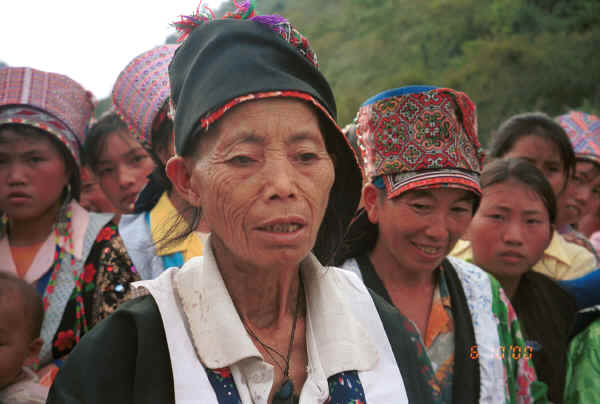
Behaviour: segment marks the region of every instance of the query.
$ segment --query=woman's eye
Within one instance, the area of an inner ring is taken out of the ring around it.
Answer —
[[[552,173],[556,173],[560,171],[560,167],[556,166],[551,166],[547,168],[548,171]]]
[[[112,173],[112,168],[103,168],[98,170],[98,175],[102,177],[103,176],[110,175],[108,174]]]
[[[148,157],[144,155],[137,155],[133,157],[132,160],[134,164],[138,164],[143,161]]]
[[[42,158],[38,156],[33,156],[29,158],[29,162],[32,163],[39,163],[43,161],[43,158]]]
[[[227,161],[235,165],[241,166],[245,166],[250,164],[254,162],[255,160],[247,156],[243,155],[239,155],[234,157]]]
[[[427,210],[431,208],[431,205],[419,203],[412,203],[412,207],[416,210],[423,211]]]
[[[319,156],[315,153],[301,153],[298,158],[302,162],[310,162],[316,160],[318,157]]]
[[[492,220],[501,221],[505,218],[502,215],[498,214],[490,214],[486,216]]]

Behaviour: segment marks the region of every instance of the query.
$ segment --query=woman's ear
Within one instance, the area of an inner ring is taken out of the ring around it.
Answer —
[[[368,184],[364,186],[362,193],[362,201],[368,217],[369,221],[374,224],[377,224],[379,219],[380,199],[379,191],[372,183],[368,183]]]
[[[196,207],[200,207],[200,198],[196,191],[191,187],[191,174],[182,156],[174,156],[168,160],[165,170],[168,177],[178,193],[190,204]]]

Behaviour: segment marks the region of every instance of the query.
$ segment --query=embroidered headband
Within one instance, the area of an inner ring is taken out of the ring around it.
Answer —
[[[479,175],[482,168],[483,154],[477,136],[477,128],[475,106],[466,94],[451,89],[426,86],[410,86],[386,91],[367,100],[360,108],[357,119],[357,136],[362,155],[365,174],[377,187],[387,189],[387,198],[392,198],[406,191],[417,188],[454,187],[464,189],[480,195]]]
[[[66,146],[78,165],[80,164],[80,151],[91,116],[94,107],[93,96],[79,84],[66,76],[54,73],[45,72],[26,67],[9,67],[0,69],[0,125],[12,123],[21,124],[37,127],[55,136]]]
[[[569,136],[577,158],[584,159],[600,164],[600,119],[596,116],[577,111],[571,111],[568,113],[557,117],[556,120]]]
[[[116,112],[127,125],[130,131],[140,143],[150,144],[152,131],[165,118],[166,104],[170,94],[168,67],[178,45],[162,45],[141,54],[134,58],[120,74],[112,90],[112,99]]]

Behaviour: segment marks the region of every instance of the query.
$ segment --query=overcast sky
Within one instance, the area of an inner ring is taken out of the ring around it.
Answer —
[[[42,70],[64,74],[79,82],[99,99],[108,96],[119,73],[135,56],[165,42],[166,38],[175,31],[169,24],[178,19],[179,15],[192,13],[198,7],[200,0],[21,0],[17,1],[3,0],[0,9],[0,60],[11,66],[27,66]],[[208,0],[204,2],[215,9],[224,0]]]

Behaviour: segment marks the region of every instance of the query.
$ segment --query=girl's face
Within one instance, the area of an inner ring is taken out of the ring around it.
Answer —
[[[576,168],[574,176],[575,188],[573,195],[581,207],[582,213],[577,223],[577,230],[581,232],[589,238],[593,232],[600,230],[600,165],[587,160],[578,160],[576,164]]]
[[[557,198],[562,194],[566,184],[567,176],[558,145],[551,140],[537,135],[525,135],[518,139],[514,144],[512,148],[504,157],[509,158],[521,158],[526,160],[537,167],[545,176],[552,187]]]
[[[137,196],[147,184],[149,175],[156,166],[145,149],[127,133],[119,132],[108,134],[96,168],[96,173],[101,187],[109,200],[120,213],[132,213]]]
[[[81,166],[81,178],[82,182],[80,200],[80,205],[90,212],[114,212],[116,210],[101,188],[95,175],[87,166]]]
[[[538,194],[529,187],[518,181],[511,180],[486,187],[483,191],[480,206],[473,219],[467,233],[472,245],[474,263],[494,275],[501,280],[519,278],[535,264],[542,256],[550,241],[552,232],[548,211]]]
[[[560,227],[565,224],[578,224],[578,230],[589,236],[590,233],[582,230],[581,226],[587,221],[582,218],[591,214],[597,216],[600,211],[600,166],[590,161],[582,160],[578,160],[572,177],[568,183],[567,188],[558,201],[558,215],[557,223]]]
[[[61,153],[52,141],[49,136],[24,135],[12,129],[0,129],[0,210],[6,213],[10,220],[32,220],[54,212],[61,205],[60,197],[70,177]]]

